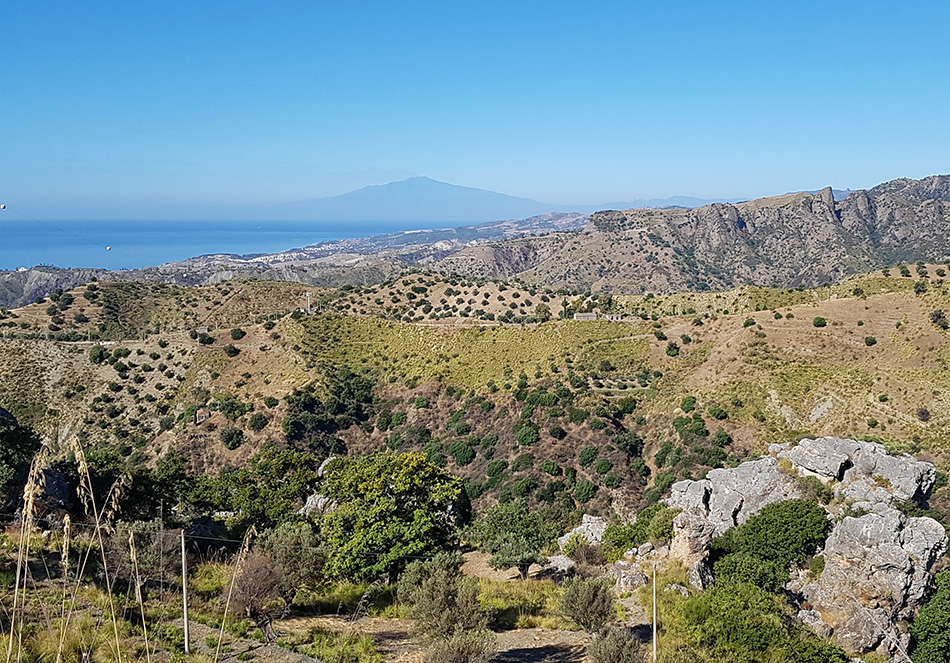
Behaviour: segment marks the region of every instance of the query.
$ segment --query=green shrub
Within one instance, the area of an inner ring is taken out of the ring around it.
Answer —
[[[525,422],[520,424],[516,432],[518,444],[526,446],[536,444],[540,438],[537,426],[529,422]]]
[[[231,329],[230,334],[232,340],[241,340],[246,334],[246,332],[240,328]]]
[[[448,452],[454,459],[457,465],[462,466],[470,464],[475,458],[475,451],[468,441],[464,440],[456,440],[449,445]]]
[[[813,326],[819,328],[827,326],[827,320],[823,317],[818,316],[813,319]]]
[[[484,629],[487,625],[487,618],[478,601],[478,589],[476,579],[464,578],[460,571],[463,561],[460,555],[442,552],[427,560],[418,560],[411,563],[399,577],[398,596],[408,616],[416,621],[416,627],[426,635],[445,638],[459,629],[473,630]]]
[[[221,440],[228,449],[231,450],[238,448],[243,442],[244,438],[244,434],[242,430],[233,427],[229,427],[221,430],[219,434]]]
[[[798,484],[806,494],[807,498],[822,504],[828,504],[834,496],[834,492],[830,487],[826,485],[818,478],[814,476],[803,476],[796,479]]]
[[[597,487],[593,482],[586,480],[581,480],[575,485],[574,496],[577,501],[581,503],[585,503],[591,500],[597,492]]]
[[[744,322],[743,323],[743,327],[746,328],[750,327],[756,324],[756,322],[753,318],[749,317],[751,318],[746,318]]]
[[[468,630],[459,628],[447,638],[434,641],[425,652],[422,663],[488,663],[493,660],[497,649],[495,642],[495,635],[487,629]]]
[[[535,459],[534,455],[529,453],[518,456],[512,464],[511,469],[514,472],[522,471],[530,468],[534,465]]]
[[[718,420],[722,420],[728,418],[728,414],[719,404],[713,403],[706,409],[709,415]]]
[[[714,564],[714,575],[718,586],[733,583],[748,583],[772,593],[778,593],[788,580],[788,568],[782,566],[780,562],[766,560],[756,555],[745,552],[738,552],[724,556]]]
[[[508,469],[508,460],[497,459],[489,462],[487,468],[487,475],[490,477],[494,477],[499,475],[503,472]]]
[[[684,413],[688,413],[693,411],[696,407],[696,398],[691,395],[687,395],[681,400],[680,408]]]
[[[588,653],[595,663],[642,663],[645,659],[641,649],[639,640],[632,636],[628,629],[614,627],[600,633],[593,638],[588,647]]]
[[[605,579],[592,578],[588,579],[575,577],[565,581],[560,606],[561,612],[571,619],[586,631],[591,632],[597,631],[616,616],[612,586],[612,582]]]
[[[562,468],[554,462],[550,460],[545,460],[542,464],[542,471],[552,476],[558,476],[562,474]]]
[[[581,449],[578,456],[579,460],[579,464],[583,467],[586,467],[592,464],[596,459],[598,457],[599,451],[597,447],[593,445],[588,445]]]
[[[601,475],[607,474],[613,468],[613,464],[607,458],[602,458],[595,461],[594,468],[597,473]]]
[[[263,430],[267,426],[269,419],[264,413],[255,413],[250,418],[248,425],[251,430],[258,431]]]
[[[569,536],[562,549],[562,552],[569,557],[572,557],[579,547],[583,545],[589,545],[589,543],[585,537],[579,533],[575,532]]]
[[[228,344],[223,347],[223,350],[227,356],[231,357],[235,357],[240,353],[240,349],[232,344]]]
[[[864,339],[865,344],[869,347],[875,345],[877,342],[876,338],[872,336],[866,336]]]

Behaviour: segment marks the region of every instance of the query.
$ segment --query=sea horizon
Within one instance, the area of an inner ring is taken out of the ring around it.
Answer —
[[[454,227],[466,224],[455,221],[436,222],[430,221],[409,222],[369,221],[362,222],[177,220],[171,221],[76,220],[50,221],[30,219],[3,222],[3,240],[0,244],[0,270],[8,271],[39,266],[67,268],[137,269],[212,254],[252,255],[276,253],[326,242],[392,233]]]

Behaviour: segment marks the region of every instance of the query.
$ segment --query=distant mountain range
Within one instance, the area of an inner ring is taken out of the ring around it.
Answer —
[[[597,204],[558,205],[471,187],[460,186],[434,180],[427,177],[415,177],[382,185],[374,185],[336,196],[257,208],[249,211],[257,218],[324,221],[449,222],[456,223],[473,223],[526,218],[552,212],[575,212],[587,214],[606,209],[656,208],[677,207],[692,208],[716,202],[736,202],[724,199],[702,199],[684,196],[679,196],[663,199],[637,199],[632,201]]]
[[[605,210],[593,213],[548,213],[524,219],[462,224],[454,228],[410,231],[317,244],[266,255],[211,254],[153,267],[122,271],[40,267],[0,273],[0,307],[19,306],[58,288],[69,288],[93,280],[143,280],[195,285],[245,277],[303,282],[319,286],[364,285],[382,282],[410,269],[425,269],[480,278],[516,278],[525,282],[572,289],[624,293],[724,290],[740,285],[805,286],[838,281],[854,273],[920,260],[946,262],[950,257],[950,174],[916,180],[898,179],[846,195],[829,187],[815,193],[801,192],[735,203],[714,203],[699,207],[675,206],[658,209],[624,203],[625,210]],[[493,204],[517,202],[525,210],[533,202],[418,178],[353,193],[351,200],[372,197],[392,200],[391,191],[442,191],[443,201],[482,201]]]

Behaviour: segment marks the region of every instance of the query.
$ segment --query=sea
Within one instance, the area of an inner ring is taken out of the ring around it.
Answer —
[[[329,241],[405,231],[453,227],[458,222],[352,222],[262,221],[46,221],[34,219],[12,219],[2,218],[0,237],[0,270],[12,270],[40,265],[116,269],[131,269],[161,264],[209,254],[224,253],[243,255],[273,253]]]

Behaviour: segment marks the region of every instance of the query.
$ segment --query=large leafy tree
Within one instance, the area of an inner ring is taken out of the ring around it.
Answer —
[[[561,529],[557,521],[545,517],[541,511],[529,511],[525,500],[517,500],[491,507],[483,512],[475,522],[470,531],[471,538],[479,547],[493,555],[490,564],[496,568],[517,567],[523,577],[527,577],[529,567],[533,564],[543,564],[546,560],[541,551],[551,545]]]
[[[273,443],[269,443],[241,469],[225,469],[215,478],[200,478],[192,494],[192,502],[199,508],[224,508],[234,511],[233,524],[237,529],[245,529],[253,525],[261,530],[273,527],[294,517],[296,504],[314,492],[318,481],[319,459],[311,455],[280,447]]]
[[[13,420],[0,416],[0,505],[9,505],[19,494],[28,473],[32,458],[42,445],[38,436],[28,427],[20,426]]]
[[[387,576],[392,580],[413,558],[431,556],[438,552],[454,549],[458,545],[460,526],[470,515],[470,506],[461,480],[449,474],[419,453],[396,454],[386,451],[367,456],[334,459],[327,466],[321,491],[337,505],[323,518],[322,531],[329,552],[325,570],[328,576],[359,579]]]

